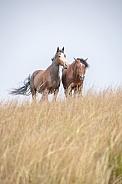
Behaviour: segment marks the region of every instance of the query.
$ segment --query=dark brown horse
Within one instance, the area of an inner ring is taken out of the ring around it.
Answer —
[[[31,77],[29,76],[27,81],[23,84],[25,85],[17,89],[13,89],[10,93],[10,94],[21,95],[27,95],[32,94],[32,98],[35,99],[36,99],[36,93],[38,92],[42,94],[42,99],[46,99],[48,98],[48,94],[50,94],[54,93],[54,99],[56,100],[57,95],[59,90],[60,84],[59,67],[60,65],[64,67],[65,69],[69,65],[66,60],[66,56],[64,53],[64,47],[60,50],[59,51],[59,47],[58,47],[55,55],[53,59],[52,60],[52,64],[45,70],[37,70],[33,73]]]
[[[74,90],[74,94],[81,94],[84,80],[86,71],[86,68],[89,67],[88,62],[87,64],[87,59],[78,58],[76,59],[74,58],[75,62],[74,60],[73,63],[69,65],[70,66],[66,69],[63,69],[62,72],[62,81],[65,93],[66,98],[68,95],[72,95],[72,91]]]

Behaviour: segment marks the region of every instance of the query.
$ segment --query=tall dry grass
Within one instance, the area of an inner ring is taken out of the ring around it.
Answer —
[[[82,98],[73,98],[55,102],[57,103],[34,103],[24,102],[20,105],[17,101],[2,102],[0,106],[0,184],[122,184],[122,89],[118,89],[114,91],[107,90],[97,94],[91,91]]]

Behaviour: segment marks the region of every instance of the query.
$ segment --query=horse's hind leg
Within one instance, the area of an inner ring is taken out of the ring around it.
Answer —
[[[30,86],[31,90],[32,98],[35,102],[36,99],[36,90],[34,86],[34,81],[33,74],[30,80]]]
[[[31,91],[32,95],[32,98],[35,102],[36,98],[36,91]]]

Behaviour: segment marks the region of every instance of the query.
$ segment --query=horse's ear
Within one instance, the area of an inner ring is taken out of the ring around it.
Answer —
[[[57,47],[57,52],[59,52],[59,47]]]
[[[62,49],[62,53],[64,53],[64,46]]]
[[[75,62],[78,63],[78,59],[74,58]]]
[[[87,58],[84,60],[87,61],[89,59]]]

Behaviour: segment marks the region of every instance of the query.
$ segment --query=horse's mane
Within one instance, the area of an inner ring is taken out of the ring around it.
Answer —
[[[81,58],[76,58],[79,60],[80,60],[81,63],[84,64],[86,68],[89,67],[89,64],[86,62],[87,61]]]
[[[50,60],[54,61],[54,57]]]

